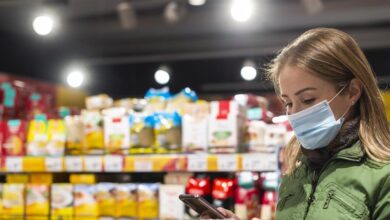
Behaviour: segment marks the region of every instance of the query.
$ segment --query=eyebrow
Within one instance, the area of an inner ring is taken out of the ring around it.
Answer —
[[[296,95],[296,96],[306,91],[314,90],[318,90],[316,88],[312,87],[308,87],[303,89],[302,89],[296,92],[294,95]],[[289,97],[287,95],[283,94],[281,94],[281,97]]]

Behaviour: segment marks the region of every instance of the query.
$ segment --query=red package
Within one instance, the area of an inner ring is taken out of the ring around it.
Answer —
[[[277,201],[276,196],[276,192],[274,191],[265,191],[262,198],[261,205],[261,212],[260,219],[269,220],[270,220],[274,219],[274,215]]]
[[[40,114],[44,114],[49,117],[49,109],[51,108],[50,104],[51,100],[51,95],[47,94],[37,93],[39,92],[33,92],[28,98],[26,102],[27,116],[29,120],[30,120],[34,119],[35,115]]]
[[[21,120],[9,120],[9,121],[1,123],[1,130],[3,131],[2,152],[4,156],[21,156],[25,155],[25,145],[27,133],[27,125],[25,121]]]
[[[213,201],[213,205],[219,207],[223,207],[227,209],[232,210],[234,209],[234,196],[235,182],[233,179],[217,178],[213,180],[213,188],[212,193]]]
[[[257,187],[257,182],[259,178],[258,174],[250,172],[242,172],[237,174],[237,178],[238,186],[236,190],[235,203],[235,212],[238,217],[242,219],[251,219],[256,217],[258,218],[260,213],[259,212],[259,202],[260,204],[259,197],[259,191]]]
[[[193,177],[189,179],[189,180],[186,187],[186,191],[188,194],[204,196],[209,195],[211,192],[211,188],[210,179],[208,178],[195,178]]]

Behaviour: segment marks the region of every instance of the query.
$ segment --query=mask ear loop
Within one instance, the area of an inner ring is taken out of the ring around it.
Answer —
[[[354,104],[354,102],[352,102],[352,103],[346,110],[338,120],[340,120],[341,118],[342,122],[343,123],[345,115],[346,115]],[[350,84],[348,83],[329,101],[327,102],[330,103],[336,98],[336,97],[342,93],[345,88]]]
[[[349,85],[349,83],[343,87],[330,101],[327,102],[330,103],[336,98],[336,97],[342,93],[345,88]]]

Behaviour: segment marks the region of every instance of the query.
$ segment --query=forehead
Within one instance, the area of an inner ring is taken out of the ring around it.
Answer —
[[[281,94],[292,95],[296,92],[307,87],[311,87],[315,88],[320,91],[324,91],[333,87],[333,86],[330,82],[323,79],[307,71],[297,67],[291,66],[286,66],[280,71],[279,78],[279,88]]]

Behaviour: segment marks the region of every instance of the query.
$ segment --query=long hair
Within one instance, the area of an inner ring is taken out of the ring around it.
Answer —
[[[360,116],[359,137],[363,145],[363,149],[370,159],[380,162],[386,163],[390,162],[390,129],[386,116],[384,104],[377,83],[374,73],[362,50],[360,48],[355,40],[348,34],[336,29],[326,28],[315,28],[304,33],[284,48],[278,54],[267,67],[267,75],[273,82],[278,93],[279,91],[279,75],[282,68],[286,66],[294,66],[300,68],[325,80],[332,82],[337,88],[341,88],[346,85],[354,78],[360,80],[362,84],[362,94],[356,105],[357,111]],[[296,168],[298,163],[298,159],[301,154],[300,148],[300,144],[296,137],[293,137],[288,145],[286,149],[286,154],[287,174],[291,174]]]

